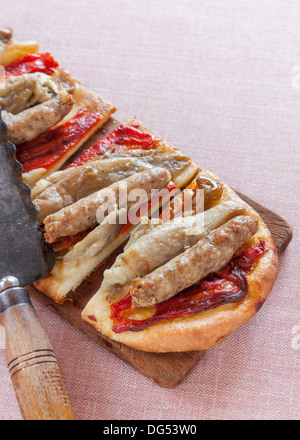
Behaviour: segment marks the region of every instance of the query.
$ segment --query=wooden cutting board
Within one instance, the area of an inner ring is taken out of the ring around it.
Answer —
[[[45,295],[37,291],[34,286],[29,286],[28,289],[32,297],[41,303],[92,339],[155,383],[162,387],[171,388],[181,383],[190,372],[198,363],[205,353],[205,351],[193,352],[171,353],[162,354],[158,353],[149,353],[136,350],[119,343],[113,341],[96,331],[94,327],[85,322],[81,318],[81,313],[86,304],[99,288],[101,283],[103,273],[106,268],[111,266],[120,250],[119,248],[105,264],[96,270],[69,296],[71,300],[62,305],[56,303]],[[278,215],[267,208],[259,204],[242,194],[238,193],[240,197],[253,207],[261,216],[269,228],[273,236],[279,255],[283,252],[289,243],[292,237],[292,229],[288,222]],[[112,118],[84,145],[84,150],[88,148],[98,140],[105,136],[121,124],[116,119]],[[82,154],[82,150],[76,154],[76,158]]]

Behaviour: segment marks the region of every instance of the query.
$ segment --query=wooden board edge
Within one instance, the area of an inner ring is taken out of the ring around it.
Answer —
[[[291,224],[286,220],[275,212],[255,201],[249,197],[237,191],[235,192],[247,203],[254,208],[266,223],[272,235],[278,251],[279,255],[283,253],[291,241],[293,236],[293,232]]]

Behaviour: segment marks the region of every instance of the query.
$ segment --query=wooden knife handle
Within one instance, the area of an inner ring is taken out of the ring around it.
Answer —
[[[6,359],[8,368],[22,415],[25,420],[75,420],[66,392],[58,364],[50,342],[31,303],[27,290],[20,287],[12,287],[0,293],[0,319],[5,331],[5,347]]]

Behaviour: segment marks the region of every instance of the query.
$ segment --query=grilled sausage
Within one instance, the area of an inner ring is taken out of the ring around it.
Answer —
[[[138,278],[134,279],[129,289],[132,297],[132,303],[134,307],[149,307],[166,300],[174,296],[184,289],[194,284],[211,273],[219,270],[226,265],[241,246],[253,235],[257,232],[258,224],[256,220],[250,216],[237,216],[209,234],[205,237],[198,241],[195,245],[157,269],[144,278]]]
[[[133,245],[124,250],[124,253],[118,258],[113,266],[104,272],[104,280],[112,286],[117,285],[123,286],[137,276],[144,276],[195,244],[201,238],[230,219],[235,215],[243,213],[245,210],[244,206],[231,201],[224,201],[203,213],[192,216],[177,218],[157,226],[134,242]]]
[[[38,220],[41,224],[45,217],[56,212],[65,207],[78,201],[78,200],[112,184],[150,167],[158,167],[167,168],[171,174],[171,180],[176,183],[176,178],[187,166],[186,160],[175,151],[161,154],[155,152],[139,157],[109,157],[104,160],[99,160],[91,161],[81,166],[68,168],[64,170],[55,172],[45,179],[41,179],[35,186],[32,191],[32,197],[35,205],[38,210]]]
[[[127,196],[133,189],[141,189],[145,191],[149,197],[152,189],[161,189],[166,187],[170,180],[171,176],[167,169],[155,167],[135,174],[127,178],[113,184],[84,198],[69,206],[62,209],[56,213],[46,217],[44,221],[44,225],[46,233],[45,238],[51,244],[57,237],[72,235],[94,226],[98,224],[97,215],[98,209],[107,202],[107,195],[110,194],[118,202],[120,188],[126,184]]]

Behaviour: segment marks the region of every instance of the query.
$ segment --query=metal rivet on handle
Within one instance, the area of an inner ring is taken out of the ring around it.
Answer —
[[[19,287],[19,283],[18,279],[13,276],[6,276],[0,280],[0,293],[5,290],[9,288],[15,287]]]

